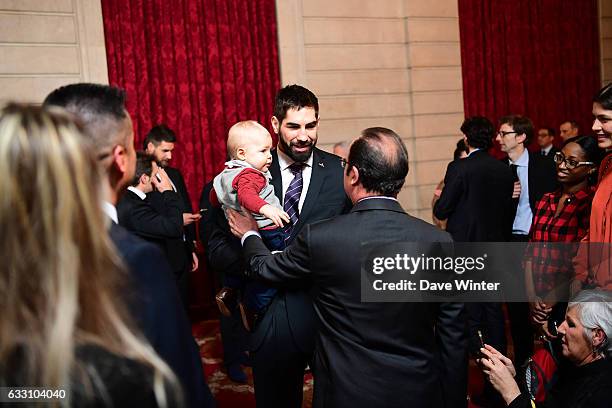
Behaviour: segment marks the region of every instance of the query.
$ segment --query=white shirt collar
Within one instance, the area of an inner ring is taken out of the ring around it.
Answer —
[[[146,196],[146,193],[143,192],[135,187],[131,186],[130,185],[127,189],[137,195],[141,200],[145,200]]]
[[[396,198],[387,196],[367,196],[369,197],[365,197],[357,201],[358,202],[359,202],[371,199],[384,199],[394,201],[398,201]]]
[[[549,153],[553,146],[552,144],[547,147],[542,149],[541,150],[541,151],[546,153],[547,154]]]
[[[468,157],[475,152],[482,150],[479,148],[475,148],[475,149],[468,153],[466,157]]]
[[[282,172],[292,165],[295,161],[288,156],[278,148],[277,149],[280,171]],[[312,167],[313,161],[313,154],[312,152],[307,161],[304,162],[305,166]]]
[[[102,209],[104,213],[106,213],[109,218],[116,224],[118,224],[118,217],[116,208],[114,205],[107,201],[103,201],[102,204]]]

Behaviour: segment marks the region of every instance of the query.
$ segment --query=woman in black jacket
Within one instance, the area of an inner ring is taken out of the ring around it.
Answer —
[[[606,408],[611,406],[612,396],[612,343],[612,297],[609,291],[586,290],[581,292],[569,303],[564,322],[559,326],[558,331],[562,339],[562,353],[568,362],[559,366],[558,379],[547,394],[544,403],[535,403],[531,401],[528,394],[521,392],[514,378],[515,370],[510,360],[488,345],[481,350],[485,358],[479,360],[485,374],[510,408],[544,407],[572,407]]]

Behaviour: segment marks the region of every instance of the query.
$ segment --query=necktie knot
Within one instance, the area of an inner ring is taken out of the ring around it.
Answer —
[[[295,175],[303,170],[305,164],[301,162],[295,162],[289,166],[289,168],[293,175]]]

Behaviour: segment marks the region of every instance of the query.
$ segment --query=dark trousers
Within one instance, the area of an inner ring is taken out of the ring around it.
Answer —
[[[176,281],[179,294],[182,303],[184,308],[187,313],[189,312],[189,297],[190,285],[191,263],[188,269],[184,270],[183,272],[176,276]]]
[[[524,363],[533,353],[534,332],[529,319],[529,307],[527,302],[509,302],[507,305],[510,323],[510,327],[511,335],[514,347],[514,364],[517,369],[521,367]],[[524,275],[521,259],[517,259],[515,270],[519,271],[518,279],[524,282]],[[528,242],[528,237],[527,235],[513,234],[510,242]]]
[[[223,355],[224,365],[227,367],[235,364],[239,364],[245,361],[245,354],[247,350],[247,334],[240,320],[238,312],[229,317],[222,315],[220,317],[220,329],[223,348]]]
[[[477,357],[481,345],[478,331],[482,333],[483,342],[492,346],[506,356],[506,343],[504,317],[501,303],[489,302],[483,303],[465,303],[468,319],[469,341],[469,351],[472,356]],[[497,392],[485,376],[482,397],[486,403],[492,406],[504,406]]]
[[[466,303],[466,309],[468,317],[469,337],[469,348],[472,355],[476,356],[481,346],[478,331],[480,330],[482,334],[484,343],[489,344],[505,355],[506,353],[506,343],[504,323],[504,317],[501,303],[494,303]]]
[[[255,391],[256,407],[261,408],[300,408],[302,404],[304,371],[310,356],[299,349],[294,342],[287,318],[287,312],[283,295],[276,297],[268,309],[264,319],[257,329],[267,331],[263,340],[257,349],[251,351]]]

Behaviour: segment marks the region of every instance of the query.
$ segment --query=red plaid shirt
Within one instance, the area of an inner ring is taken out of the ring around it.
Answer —
[[[591,187],[586,188],[570,195],[566,200],[563,208],[559,215],[555,216],[562,193],[561,190],[545,194],[537,203],[530,232],[530,244],[527,249],[527,259],[531,260],[535,289],[538,296],[543,296],[562,282],[567,282],[573,269],[572,259],[575,255],[578,243],[588,233],[591,204],[595,190]],[[560,243],[551,245],[542,243]],[[576,243],[571,246],[567,243]]]

